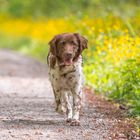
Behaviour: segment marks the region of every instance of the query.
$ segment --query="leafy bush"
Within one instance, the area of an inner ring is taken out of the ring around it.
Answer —
[[[93,86],[97,93],[103,93],[110,98],[120,103],[122,103],[128,106],[129,108],[129,113],[135,116],[139,116],[140,114],[140,62],[137,62],[139,61],[134,59],[131,59],[127,60],[122,64],[116,67],[110,64],[111,65],[104,63],[106,64],[101,64],[97,63],[93,65],[87,66],[84,67],[87,79],[87,84],[91,86]]]
[[[134,59],[130,60],[132,59],[128,60],[119,68],[120,74],[119,72],[117,81],[114,85],[113,84],[114,88],[109,96],[114,99],[120,101],[118,102],[123,102],[129,106],[130,108],[130,113],[134,115],[140,115],[140,62]]]
[[[89,15],[92,17],[95,16],[106,16],[111,13],[112,14],[118,16],[125,17],[126,14],[131,17],[132,16],[136,13],[140,12],[139,8],[139,4],[140,4],[139,0],[116,0],[118,1],[112,0],[67,0],[69,1],[63,0],[54,0],[56,1],[48,0],[40,0],[38,3],[38,0],[23,0],[25,1],[17,0],[10,0],[8,1],[4,0],[0,0],[0,13],[7,14],[8,14],[14,17],[28,17],[30,16],[36,18],[36,17],[45,16],[57,17],[59,16],[63,17],[64,16],[76,15],[80,17],[82,16]],[[130,7],[131,5],[131,9],[130,11]]]

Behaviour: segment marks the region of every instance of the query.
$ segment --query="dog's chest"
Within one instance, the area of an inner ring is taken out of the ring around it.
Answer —
[[[60,83],[61,87],[68,88],[75,88],[73,87],[77,84],[78,80],[78,77],[76,76],[76,72],[70,72],[72,73],[65,74],[61,76],[60,77]]]
[[[55,68],[50,70],[50,78],[51,82],[53,85],[53,86],[65,89],[71,89],[75,87],[75,85],[77,85],[80,81],[81,76],[82,74],[81,69],[79,64],[79,66],[75,65],[76,66],[67,66],[63,68],[60,69],[59,67],[55,67]]]

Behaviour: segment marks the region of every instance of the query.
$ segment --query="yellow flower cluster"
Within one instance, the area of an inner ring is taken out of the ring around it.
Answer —
[[[104,47],[100,46],[97,46],[97,51],[95,52],[97,56],[98,55],[106,54],[103,61],[110,61],[117,65],[118,64],[119,64],[123,61],[124,61],[128,59],[139,59],[140,57],[140,37],[136,37],[134,38],[127,34],[127,35],[120,36],[116,38],[109,38],[109,37],[104,39],[103,46]]]
[[[90,18],[86,17],[82,19],[77,19],[73,17],[64,19],[63,18],[53,19],[43,19],[43,18],[38,20],[28,19],[17,19],[1,17],[0,15],[0,35],[9,36],[19,38],[25,37],[33,40],[37,40],[41,42],[47,42],[55,35],[59,33],[66,32],[79,32],[86,36],[88,38],[89,42],[89,46],[90,46],[86,53],[85,57],[91,58],[100,56],[100,55],[104,54],[104,61],[111,61],[115,63],[113,64],[118,64],[122,61],[129,58],[134,58],[139,57],[140,53],[140,37],[137,36],[133,37],[130,34],[129,29],[126,28],[124,21],[119,18],[115,17],[111,17],[111,16],[106,19],[102,18],[88,19]]]
[[[64,20],[59,19],[49,20],[36,20],[38,21],[23,19],[8,19],[4,20],[1,20],[0,27],[0,33],[1,33],[7,36],[24,37],[25,37],[38,40],[40,41],[44,41],[48,40],[53,36],[58,33],[61,32],[65,31],[65,28],[67,24]],[[57,27],[56,25],[57,22]]]
[[[121,24],[120,19],[113,21],[114,23],[115,21],[115,26],[112,22],[111,19],[110,18],[110,22],[106,22],[102,19],[98,18],[94,19],[85,18],[81,20],[75,19],[77,18],[63,19],[42,19],[38,20],[24,19],[17,19],[1,17],[0,15],[0,33],[4,33],[6,35],[18,37],[23,37],[23,36],[32,38],[33,39],[42,40],[40,41],[45,41],[49,39],[56,34],[64,32],[78,32],[78,31],[82,32],[88,36],[88,35],[91,36],[96,32],[108,31],[112,29],[116,29],[120,28]]]

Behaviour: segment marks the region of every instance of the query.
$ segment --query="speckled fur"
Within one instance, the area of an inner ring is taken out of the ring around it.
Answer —
[[[71,121],[76,120],[76,122],[79,122],[79,114],[81,106],[82,92],[83,79],[82,64],[82,58],[80,55],[77,61],[72,64],[74,65],[66,66],[62,67],[58,65],[58,64],[57,60],[54,68],[51,68],[50,63],[52,57],[51,56],[52,54],[50,53],[48,57],[49,73],[49,75],[51,83],[54,93],[56,105],[56,111],[60,113],[65,112],[66,112],[67,116],[67,120],[68,122]]]

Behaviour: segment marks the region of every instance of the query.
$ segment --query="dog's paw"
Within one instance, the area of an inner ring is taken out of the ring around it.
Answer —
[[[64,111],[59,109],[55,109],[56,112],[63,115],[66,113]]]
[[[60,105],[57,107],[56,106],[56,110],[55,108],[56,112],[58,112],[60,114],[65,114],[66,112],[66,108]]]
[[[80,126],[80,121],[78,120],[72,120],[70,124],[72,126]]]
[[[69,117],[66,121],[66,123],[71,123],[72,121],[71,117],[70,119]]]

